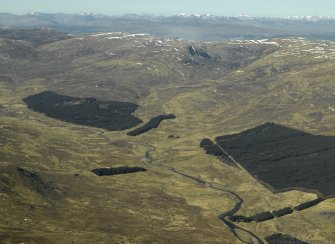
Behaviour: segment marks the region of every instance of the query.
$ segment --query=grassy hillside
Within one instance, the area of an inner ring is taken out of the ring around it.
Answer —
[[[334,136],[335,126],[335,72],[335,44],[331,42],[316,42],[298,38],[269,40],[202,43],[171,39],[163,39],[146,35],[131,35],[123,33],[109,33],[74,37],[36,46],[28,41],[0,39],[0,216],[0,243],[88,243],[92,242],[141,243],[147,242],[168,243],[223,243],[258,242],[246,230],[252,232],[264,242],[267,237],[277,233],[282,233],[310,243],[329,243],[334,237],[334,199],[329,199],[312,208],[279,218],[259,223],[239,223],[236,235],[217,217],[232,210],[241,197],[244,201],[237,214],[249,216],[262,212],[292,207],[316,198],[316,194],[295,190],[279,193],[272,192],[242,168],[231,166],[208,154],[199,145],[202,139],[241,132],[268,122],[273,122],[313,134]],[[93,97],[103,101],[122,101],[140,104],[133,114],[144,122],[162,114],[174,114],[176,119],[162,121],[159,127],[134,137],[127,136],[128,130],[113,132],[93,127],[77,125],[51,118],[28,109],[22,99],[44,91],[53,91],[63,95],[82,98]],[[109,167],[144,167],[146,172],[99,177],[90,170]],[[189,45],[207,53],[211,59],[189,53]]]

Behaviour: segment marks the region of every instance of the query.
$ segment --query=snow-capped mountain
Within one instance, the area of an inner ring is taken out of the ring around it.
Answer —
[[[185,13],[180,13],[174,16],[177,17],[192,18],[208,19],[212,19],[217,18],[217,16],[208,14],[201,14]]]
[[[112,32],[116,31],[135,33],[149,33],[154,35],[178,37],[180,38],[205,41],[235,39],[260,39],[278,37],[302,36],[307,38],[335,40],[335,17],[303,16],[291,16],[283,18],[265,17],[255,17],[244,15],[230,17],[207,14],[182,13],[170,16],[160,16],[129,14],[122,16],[109,16],[96,13],[58,14],[53,14],[35,12],[25,15],[0,14],[0,27],[39,28],[52,28],[70,32],[92,33],[93,32]]]
[[[335,21],[335,17],[328,16],[328,17],[312,16],[289,16],[284,18],[284,19],[293,20],[307,21],[312,22],[316,22],[320,21],[325,20]]]

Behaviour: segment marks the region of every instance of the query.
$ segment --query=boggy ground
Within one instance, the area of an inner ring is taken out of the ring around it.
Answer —
[[[296,190],[280,193],[273,193],[242,168],[230,166],[214,157],[206,154],[199,144],[202,139],[207,137],[213,140],[218,135],[234,134],[270,121],[313,134],[334,136],[335,127],[333,71],[335,67],[331,54],[332,43],[320,42],[315,43],[301,39],[275,40],[269,44],[251,42],[211,43],[193,43],[209,53],[211,57],[220,56],[209,60],[190,56],[187,42],[176,40],[167,41],[152,37],[133,37],[122,34],[113,34],[105,36],[82,36],[41,46],[37,51],[42,60],[54,59],[44,66],[40,66],[41,60],[34,63],[12,54],[1,67],[4,76],[0,80],[0,127],[1,163],[0,234],[2,242],[53,243],[127,242],[132,243],[154,242],[165,243],[242,243],[257,243],[255,239],[241,230],[237,231],[238,239],[218,217],[234,208],[237,200],[232,194],[211,188],[201,182],[208,182],[238,194],[244,201],[236,214],[249,216],[262,212],[291,207],[316,198],[316,194]],[[100,100],[130,101],[140,105],[134,115],[144,121],[148,121],[158,114],[175,114],[177,119],[162,121],[159,127],[135,137],[126,136],[130,130],[111,132],[52,119],[28,109],[21,99],[47,90],[51,90],[74,97],[95,97]],[[334,199],[328,199],[314,207],[279,218],[260,223],[238,223],[239,227],[248,230],[265,242],[266,237],[276,233],[282,233],[309,243],[329,243],[335,235],[334,222]],[[89,171],[96,168],[119,167],[146,167],[146,172],[100,177]],[[17,166],[35,175],[51,189],[46,195],[38,194],[32,184],[26,185],[17,170]],[[156,149],[151,152],[153,164],[149,164],[144,157],[149,145]],[[307,51],[322,46],[325,53]],[[187,64],[182,61],[192,57],[197,64]],[[0,47],[2,53],[11,51],[7,44]],[[170,166],[191,178],[175,173]],[[17,69],[26,65],[36,69]],[[231,63],[236,59],[240,60],[239,65]],[[28,58],[32,51],[27,49]]]

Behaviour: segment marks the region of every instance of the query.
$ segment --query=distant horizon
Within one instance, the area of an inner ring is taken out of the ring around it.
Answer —
[[[173,14],[164,14],[166,15],[161,14],[139,13],[134,13],[128,12],[130,13],[114,14],[107,14],[96,12],[48,12],[34,11],[32,12],[22,13],[4,12],[0,12],[0,14],[5,14],[21,16],[39,14],[51,14],[49,15],[56,14],[77,15],[99,15],[109,17],[120,17],[128,15],[144,16],[163,17],[169,17],[178,16],[182,17],[183,15],[188,16],[204,16],[209,15],[207,16],[222,17],[232,17],[232,18],[236,17],[257,18],[279,18],[302,17],[309,17],[330,18],[335,18],[335,12],[334,15],[298,15],[276,16],[256,16],[243,14],[237,15],[224,15],[208,14],[190,13],[186,13],[182,12]]]
[[[233,17],[243,15],[253,17],[264,17],[283,18],[291,16],[316,16],[325,17],[334,16],[335,2],[332,0],[297,0],[293,1],[289,0],[274,0],[270,1],[266,0],[206,0],[171,0],[167,1],[143,0],[125,0],[121,1],[111,0],[98,0],[94,1],[82,0],[60,0],[56,1],[46,0],[33,0],[29,1],[19,0],[11,0],[1,4],[0,8],[0,12],[18,15],[23,15],[34,12],[75,14],[82,13],[97,13],[109,16],[122,16],[126,14],[151,15],[156,16],[172,16],[181,13],[193,13],[203,15],[207,14],[217,16],[222,16]]]

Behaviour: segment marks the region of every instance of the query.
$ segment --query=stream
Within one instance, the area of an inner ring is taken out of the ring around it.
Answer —
[[[250,244],[263,244],[264,242],[256,235],[250,231],[240,227],[228,220],[228,217],[233,215],[238,212],[245,200],[236,193],[226,188],[225,186],[215,183],[208,182],[193,176],[184,173],[177,170],[173,167],[168,165],[160,164],[155,163],[154,159],[150,154],[157,149],[154,146],[136,142],[132,142],[123,140],[114,140],[105,134],[105,131],[100,131],[99,135],[100,135],[109,142],[112,143],[119,141],[141,146],[147,148],[142,159],[142,163],[150,167],[158,167],[165,168],[183,177],[210,188],[216,190],[221,191],[230,195],[236,200],[234,207],[230,210],[218,216],[219,219],[227,226],[237,239],[243,243]],[[238,232],[242,232],[249,236],[249,241],[243,239],[239,236]],[[256,242],[252,241],[255,240]]]

